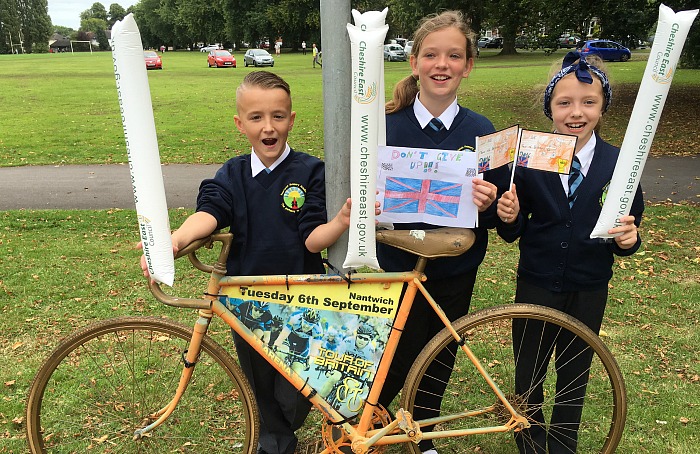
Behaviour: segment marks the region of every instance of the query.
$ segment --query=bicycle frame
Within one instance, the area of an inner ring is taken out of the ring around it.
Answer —
[[[173,297],[164,293],[158,284],[151,282],[151,291],[158,300],[170,306],[199,309],[199,315],[188,350],[183,354],[185,363],[177,390],[171,402],[154,415],[160,418],[148,426],[137,431],[134,437],[139,437],[155,428],[168,418],[186,389],[197,361],[202,338],[206,333],[213,314],[219,316],[244,340],[264,358],[322,413],[331,424],[341,426],[348,435],[355,452],[366,453],[373,446],[412,442],[416,443],[421,439],[432,439],[521,430],[530,426],[526,418],[517,412],[460,335],[455,331],[450,321],[422,284],[427,279],[423,272],[427,263],[427,256],[419,256],[415,269],[409,272],[387,273],[358,273],[345,276],[320,274],[256,276],[226,276],[225,265],[232,239],[231,234],[216,234],[208,238],[197,241],[182,250],[177,257],[188,255],[195,267],[211,274],[204,299],[186,299]],[[222,287],[242,287],[280,285],[289,288],[300,285],[327,286],[341,285],[348,286],[362,283],[378,283],[386,285],[407,285],[392,327],[391,332],[357,425],[352,424],[332,406],[267,345],[248,328],[219,300]],[[397,412],[397,418],[384,428],[370,430],[373,412],[384,384],[410,310],[418,290],[423,294],[430,305],[510,415],[510,421],[500,426],[423,433],[419,428],[451,420],[479,415],[493,410],[494,406],[476,411],[441,416],[425,420],[413,421],[408,413],[401,410]],[[222,247],[217,263],[212,266],[201,264],[194,251],[202,247],[212,248],[214,242],[222,242]]]

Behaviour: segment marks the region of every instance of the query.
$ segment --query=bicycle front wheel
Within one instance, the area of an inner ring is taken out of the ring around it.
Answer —
[[[27,432],[30,451],[34,453],[52,452],[71,453],[97,452],[116,453],[219,452],[253,454],[257,449],[258,415],[252,391],[239,366],[224,349],[207,336],[203,338],[201,352],[188,388],[170,418],[144,437],[134,441],[134,431],[155,421],[153,414],[167,405],[174,396],[183,366],[181,355],[188,347],[192,332],[191,328],[169,320],[149,317],[122,317],[98,322],[76,332],[61,342],[37,373],[30,389],[27,407]]]
[[[433,439],[433,443],[440,454],[471,452],[475,450],[484,453],[548,452],[613,453],[622,435],[626,414],[626,394],[621,372],[611,353],[596,334],[579,321],[558,311],[537,305],[513,304],[486,309],[470,314],[454,322],[453,326],[515,409],[528,418],[531,428],[518,433],[508,432]],[[510,414],[464,352],[446,329],[434,337],[420,354],[408,375],[402,394],[402,406],[417,419],[466,413],[471,415],[439,423],[431,429],[436,433],[442,431],[494,427],[505,424],[511,419]],[[419,446],[407,445],[409,452],[420,453]],[[428,426],[423,428],[424,433],[432,428]]]

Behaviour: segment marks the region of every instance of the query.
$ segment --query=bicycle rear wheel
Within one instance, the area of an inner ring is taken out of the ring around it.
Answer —
[[[514,407],[528,417],[532,427],[516,436],[511,432],[432,440],[439,454],[471,452],[478,449],[480,453],[519,453],[517,442],[528,452],[546,452],[545,444],[567,446],[558,452],[613,453],[622,435],[626,413],[626,395],[623,379],[616,361],[597,335],[576,319],[555,310],[535,305],[513,304],[479,311],[461,318],[452,324]],[[498,426],[508,422],[510,415],[469,359],[445,328],[429,342],[417,359],[407,377],[401,400],[402,406],[419,419],[436,416],[438,411],[427,407],[438,407],[428,403],[446,387],[439,411],[443,415],[487,409],[483,414],[440,423],[432,430],[439,431]],[[527,349],[531,359],[523,360],[526,354],[521,346],[523,336],[539,344]],[[448,381],[439,383],[436,377],[445,375],[452,362],[454,369]],[[583,356],[592,357],[590,367],[586,367],[587,359],[583,359],[583,366],[568,370]],[[421,453],[419,446],[412,444],[406,446],[410,452]],[[582,410],[578,431],[576,417],[570,418]],[[573,377],[569,380],[563,378],[567,373]],[[516,384],[516,365],[519,376]],[[558,342],[556,350],[550,346]]]
[[[201,353],[188,388],[170,418],[141,439],[133,441],[134,432],[155,420],[151,415],[165,406],[173,398],[183,367],[181,355],[188,347],[192,331],[190,327],[165,319],[146,317],[122,317],[98,322],[76,332],[61,342],[37,373],[30,389],[27,406],[27,435],[31,452],[93,452],[116,453],[219,452],[253,454],[257,450],[258,413],[252,391],[239,366],[224,349],[207,336],[203,337]]]

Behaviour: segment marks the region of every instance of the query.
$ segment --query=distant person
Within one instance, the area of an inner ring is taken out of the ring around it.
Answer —
[[[319,56],[319,52],[320,52],[315,43],[313,43],[312,46],[313,66],[314,69],[318,63],[319,67],[322,67],[322,63],[318,60]]]
[[[570,175],[562,175],[516,166],[513,187],[502,196],[497,205],[503,224],[498,226],[498,234],[509,243],[519,239],[520,256],[518,265],[515,302],[536,304],[554,308],[580,320],[594,332],[599,333],[604,315],[615,256],[629,257],[639,249],[641,241],[638,231],[644,207],[641,187],[636,190],[629,215],[618,218],[619,226],[607,231],[616,238],[608,242],[589,237],[602,211],[602,205],[618,159],[619,148],[604,141],[599,134],[600,122],[610,105],[613,92],[599,58],[581,59],[579,52],[568,52],[560,70],[552,77],[544,93],[544,113],[553,123],[555,133],[578,136]],[[521,454],[553,454],[577,452],[577,438],[592,358],[590,349],[569,332],[556,335],[553,329],[543,331],[541,323],[513,319],[514,352],[519,352],[516,364],[515,393],[527,398],[528,420],[533,425],[514,434]],[[556,403],[549,416],[549,426],[542,408],[544,377],[553,351],[557,376]]]
[[[302,51],[302,55],[306,55],[307,47],[306,42],[304,41],[302,41],[301,45]]]
[[[282,42],[278,40],[279,41],[276,41],[274,46],[275,48],[275,52],[276,56],[278,56],[280,55]]]

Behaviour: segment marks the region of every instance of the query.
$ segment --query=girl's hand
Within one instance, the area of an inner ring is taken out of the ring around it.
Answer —
[[[489,208],[496,198],[497,194],[497,189],[495,185],[482,179],[474,178],[472,181],[472,188],[473,202],[477,207],[479,212],[482,212]]]
[[[515,184],[513,184],[510,191],[506,191],[498,201],[497,209],[497,213],[499,217],[504,223],[509,224],[515,222],[519,213],[519,201],[517,195]]]
[[[634,223],[635,219],[634,216],[629,215],[620,218],[619,221],[623,224],[607,231],[610,235],[622,232],[622,234],[614,238],[615,241],[621,249],[628,249],[635,245],[637,241],[638,233],[636,225]]]

